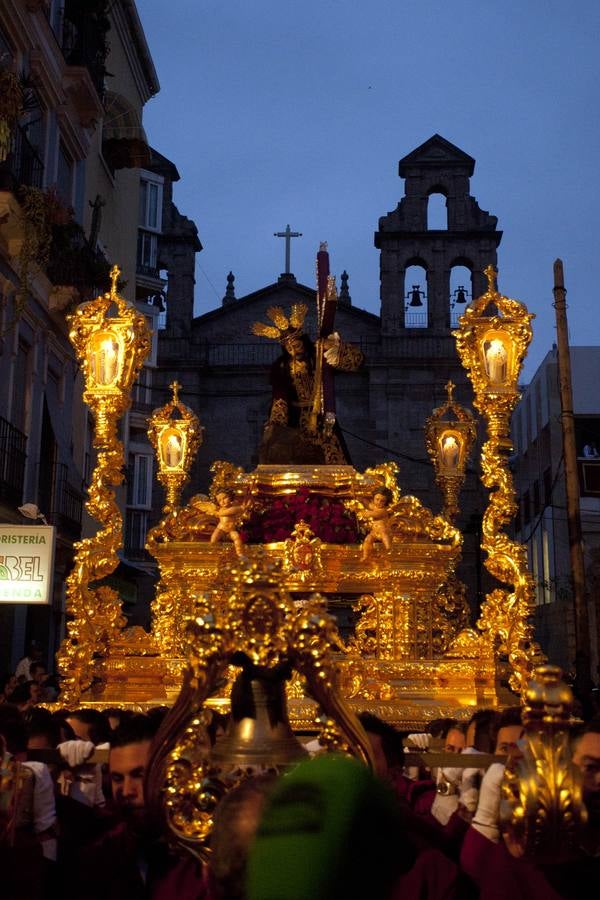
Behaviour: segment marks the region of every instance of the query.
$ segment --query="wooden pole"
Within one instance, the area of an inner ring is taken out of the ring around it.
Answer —
[[[557,331],[558,365],[566,493],[567,516],[575,618],[576,657],[575,661],[577,686],[583,694],[590,686],[590,636],[580,511],[580,490],[577,466],[577,456],[574,421],[570,354],[563,269],[562,261],[558,258],[554,264],[554,302]]]

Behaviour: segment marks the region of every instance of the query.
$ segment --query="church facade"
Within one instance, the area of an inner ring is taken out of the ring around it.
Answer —
[[[380,254],[380,316],[361,309],[350,301],[346,273],[342,277],[335,328],[344,340],[358,344],[366,356],[361,371],[336,374],[337,415],[354,465],[359,470],[390,460],[398,462],[402,491],[414,495],[435,512],[442,506],[425,448],[424,425],[432,410],[446,399],[445,385],[450,378],[457,386],[455,396],[465,406],[472,406],[471,386],[460,364],[451,332],[466,301],[485,291],[484,267],[495,263],[501,235],[495,217],[480,209],[469,188],[475,160],[439,135],[435,135],[400,161],[399,172],[406,190],[396,209],[381,217],[374,239]],[[158,365],[154,381],[158,406],[168,394],[168,385],[176,378],[182,385],[181,400],[195,410],[205,428],[204,441],[196,459],[188,494],[207,491],[212,461],[223,459],[250,470],[257,464],[259,443],[270,405],[269,367],[280,351],[278,344],[253,335],[250,328],[255,321],[266,321],[266,308],[277,305],[288,311],[293,302],[305,302],[309,308],[304,331],[315,337],[315,289],[301,284],[287,271],[274,283],[237,300],[231,274],[222,306],[192,319],[192,298],[180,295],[168,298],[166,329],[159,334]],[[486,500],[475,461],[471,462],[461,501],[461,515],[457,524],[465,534],[464,560],[459,574],[467,582],[474,611],[484,589],[479,555],[480,523]],[[432,194],[443,200],[446,222],[428,221]],[[155,516],[163,499],[156,488]],[[462,282],[456,289],[456,270],[462,274]]]

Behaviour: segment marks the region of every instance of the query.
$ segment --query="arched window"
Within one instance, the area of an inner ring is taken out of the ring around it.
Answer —
[[[427,211],[427,230],[447,230],[448,226],[448,221],[447,200],[444,194],[440,192],[434,192],[429,195]]]
[[[414,264],[407,267],[405,271],[405,296],[404,300],[405,316],[405,328],[426,328],[428,323],[427,276],[425,266],[418,264]]]
[[[457,327],[459,318],[464,312],[467,306],[472,300],[472,276],[471,269],[463,264],[456,264],[452,266],[450,274],[450,323],[452,328]]]

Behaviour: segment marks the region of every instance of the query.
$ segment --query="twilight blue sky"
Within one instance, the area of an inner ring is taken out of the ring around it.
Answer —
[[[499,249],[499,289],[525,302],[536,315],[534,339],[524,373],[528,379],[555,339],[551,265],[558,255],[564,260],[571,342],[575,344],[599,344],[600,320],[596,310],[600,278],[599,161],[600,2],[592,0],[394,0],[320,0],[136,0],[161,84],[161,92],[145,107],[144,124],[151,143],[178,166],[181,176],[174,195],[180,211],[195,220],[204,249],[197,259],[196,313],[220,306],[229,269],[234,270],[238,298],[276,280],[283,268],[284,242],[272,235],[289,224],[304,236],[292,242],[292,270],[300,282],[313,285],[315,255],[320,240],[328,240],[333,273],[348,269],[353,305],[379,313],[379,254],[372,242],[379,217],[395,207],[404,192],[397,161],[437,131],[477,160],[470,188],[482,208],[497,216],[504,236]]]

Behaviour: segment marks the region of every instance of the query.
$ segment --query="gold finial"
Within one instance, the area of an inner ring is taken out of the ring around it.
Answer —
[[[110,293],[113,298],[117,293],[117,284],[121,271],[116,264],[110,269],[111,287]]]
[[[494,266],[490,264],[484,269],[484,273],[487,279],[488,283],[488,292],[494,293],[497,289],[496,280],[497,275],[497,271]]]
[[[456,386],[450,379],[445,386],[448,396],[448,402],[452,404],[453,398],[453,393]]]
[[[179,391],[181,387],[180,383],[175,379],[169,386],[173,393],[173,399],[172,403],[176,405],[179,401]]]

